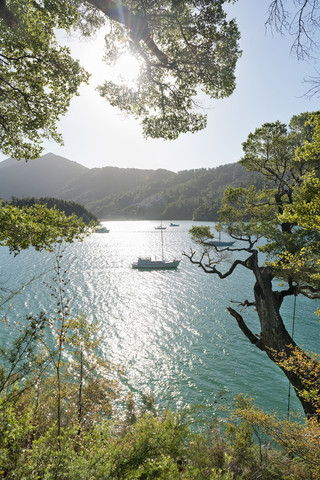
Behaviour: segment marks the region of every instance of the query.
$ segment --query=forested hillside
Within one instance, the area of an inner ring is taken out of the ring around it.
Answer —
[[[242,166],[236,163],[209,169],[184,170],[177,173],[163,169],[153,170],[142,170],[131,168],[103,167],[90,169],[64,158],[52,154],[48,154],[34,161],[20,162],[10,159],[0,162],[0,198],[7,201],[12,197],[52,197],[83,205],[101,219],[173,219],[216,220],[221,198],[227,185],[238,186],[245,186],[252,183],[257,183],[258,179],[252,173],[248,173]]]
[[[154,180],[124,193],[109,195],[99,201],[93,202],[86,205],[100,218],[109,219],[113,218],[136,219],[174,219],[185,220],[189,219],[198,220],[216,220],[223,192],[228,185],[242,186],[254,183],[258,184],[258,179],[248,172],[240,164],[231,164],[210,169],[185,170],[174,174],[168,179],[154,181]]]

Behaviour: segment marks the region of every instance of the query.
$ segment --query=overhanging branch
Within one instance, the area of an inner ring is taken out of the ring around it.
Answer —
[[[260,350],[265,351],[265,347],[261,339],[254,335],[250,329],[249,329],[244,321],[242,316],[236,311],[230,307],[227,307],[228,312],[235,318],[237,322],[239,327],[244,334],[249,340],[249,341],[260,349]]]
[[[111,0],[86,0],[92,5],[98,9],[111,19],[116,21],[127,27],[130,32],[130,36],[135,44],[142,40],[149,49],[158,59],[161,63],[166,64],[168,63],[168,58],[157,46],[152,38],[146,19],[142,16],[137,14],[133,14],[128,8],[120,4],[120,2],[115,2]]]
[[[215,267],[217,265],[208,264],[204,264],[203,261],[204,257],[207,255],[207,251],[202,253],[199,260],[194,260],[195,251],[192,251],[190,255],[184,252],[183,251],[183,255],[187,257],[190,261],[192,263],[203,269],[205,273],[214,274],[218,275],[221,280],[230,276],[238,265],[241,265],[247,268],[251,269],[251,259],[252,255],[245,260],[240,260],[238,259],[233,262],[231,266],[227,271],[223,273]]]

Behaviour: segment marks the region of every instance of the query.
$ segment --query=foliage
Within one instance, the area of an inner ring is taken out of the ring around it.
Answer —
[[[249,341],[268,355],[271,360],[279,365],[293,386],[307,416],[319,417],[319,359],[298,348],[285,326],[280,309],[285,297],[300,294],[313,298],[319,298],[319,256],[320,234],[318,217],[319,211],[319,188],[320,144],[319,111],[293,116],[288,126],[279,122],[267,123],[256,129],[243,144],[244,155],[239,163],[250,171],[259,173],[265,179],[261,187],[228,187],[225,191],[220,212],[220,229],[224,228],[235,242],[234,247],[205,249],[199,260],[195,260],[195,251],[188,255],[191,262],[201,267],[207,273],[213,273],[223,279],[233,274],[234,270],[240,266],[251,272],[255,280],[253,291],[254,298],[238,302],[242,309],[254,306],[260,325],[260,333],[255,335],[245,322],[244,316],[233,308],[227,308]],[[236,255],[228,268],[224,268],[219,259],[222,251],[234,251]],[[197,243],[204,243],[201,233],[195,226],[191,233]],[[287,284],[277,289],[271,281],[277,277],[285,280]],[[307,368],[291,368],[297,361],[297,353]],[[267,262],[261,259],[260,252],[267,255]],[[287,363],[279,360],[283,356],[287,359]]]
[[[40,155],[42,138],[52,138],[62,144],[62,139],[56,130],[56,123],[66,112],[72,97],[77,94],[80,83],[88,80],[88,75],[72,57],[68,49],[57,44],[55,33],[56,29],[70,30],[79,28],[82,34],[89,36],[107,20],[110,26],[106,39],[106,61],[113,65],[120,56],[129,52],[136,56],[140,63],[140,74],[134,86],[107,80],[99,89],[101,95],[107,98],[111,104],[142,120],[143,131],[146,136],[173,139],[181,133],[198,131],[206,126],[206,114],[196,112],[198,106],[197,97],[199,90],[214,98],[229,96],[235,88],[235,66],[240,53],[238,45],[239,33],[234,20],[227,21],[223,8],[224,1],[173,2],[163,1],[160,5],[152,1],[131,0],[122,2],[66,0],[52,1],[10,0],[1,2],[0,15],[0,27],[2,41],[0,55],[2,106],[0,118],[0,135],[2,152],[17,158],[35,158]]]
[[[87,226],[92,222],[96,224],[98,223],[98,218],[84,207],[76,202],[68,201],[56,198],[48,197],[39,197],[41,198],[30,197],[22,198],[12,197],[10,201],[5,203],[19,207],[27,206],[28,207],[37,204],[46,206],[49,209],[55,208],[66,215],[68,217],[73,214],[83,221]]]
[[[258,190],[252,186],[247,189],[236,189],[230,188],[226,190],[220,215],[221,221],[227,224],[227,231],[232,235],[239,236],[253,246],[262,237],[266,240],[266,244],[259,249],[270,256],[278,258],[277,267],[284,268],[287,261],[281,262],[280,258],[284,259],[284,255],[295,255],[305,247],[316,250],[320,238],[317,226],[317,216],[308,224],[304,218],[309,210],[309,217],[317,211],[319,190],[317,177],[314,170],[319,168],[319,113],[305,113],[292,118],[288,128],[279,122],[265,124],[248,136],[248,140],[243,143],[244,155],[240,163],[248,169],[261,172],[268,183],[266,187]],[[313,194],[313,202],[309,202]],[[292,272],[295,277],[297,272]]]
[[[304,176],[302,183],[294,189],[293,204],[285,205],[282,213],[278,215],[279,221],[290,223],[295,226],[295,238],[296,248],[285,251],[280,257],[280,262],[275,263],[274,266],[278,275],[283,278],[294,277],[299,283],[299,288],[307,293],[315,295],[320,288],[320,264],[319,260],[320,248],[320,180],[313,173]]]
[[[36,204],[30,207],[24,207],[20,208],[16,206],[0,203],[0,245],[9,247],[10,251],[16,254],[22,250],[32,246],[37,250],[48,249],[52,248],[52,243],[61,243],[64,241],[70,242],[83,239],[91,230],[73,214],[68,217],[64,214],[55,208],[49,209],[44,205]]]
[[[257,408],[248,399],[240,397],[236,408],[233,413],[233,416],[238,418],[257,432],[262,438],[263,434],[272,439],[290,455],[294,459],[298,467],[304,465],[306,472],[300,471],[301,478],[318,478],[320,473],[320,451],[319,438],[320,428],[319,423],[315,418],[306,420],[304,422],[297,420],[292,422],[288,419],[284,420],[276,414],[265,413]],[[299,467],[296,471],[299,472]]]
[[[76,214],[85,220],[87,213],[82,211],[75,205],[71,205],[59,199],[83,205],[101,218],[114,219],[171,219],[218,220],[218,212],[226,185],[238,186],[261,185],[261,178],[236,163],[208,169],[204,168],[179,171],[178,173],[162,169],[157,170],[109,167],[89,169],[63,158],[48,154],[35,161],[30,166],[17,162],[13,167],[9,161],[8,168],[1,168],[0,191],[4,199],[8,200],[14,195],[14,202],[18,201],[16,197],[26,197],[31,191],[33,196],[39,198],[39,202],[46,202],[49,207],[55,202],[68,214],[74,206]],[[48,191],[55,199],[43,198],[44,191]],[[23,202],[33,201],[24,199]]]
[[[227,430],[223,427],[225,421],[207,425],[203,431],[195,431],[189,423],[185,412],[161,411],[155,407],[152,396],[144,395],[142,409],[137,409],[132,396],[128,397],[129,411],[117,412],[117,405],[124,404],[118,386],[118,376],[124,372],[101,357],[97,325],[91,323],[83,316],[74,319],[71,312],[66,272],[61,251],[57,249],[55,257],[55,276],[49,290],[56,303],[55,316],[28,317],[23,321],[12,324],[16,334],[9,336],[13,343],[0,351],[2,361],[0,399],[0,477],[11,480],[19,478],[74,479],[84,480],[99,479],[127,480],[156,478],[166,480],[257,480],[314,480],[319,472],[319,423],[310,420],[304,424],[284,421],[277,417],[260,411],[246,398],[239,397],[231,415],[227,420]],[[270,444],[270,438],[274,438],[279,446],[272,449]]]
[[[227,21],[223,6],[224,1],[180,2],[164,1],[160,4],[152,1],[142,2],[138,1],[122,2],[123,7],[128,7],[132,13],[147,21],[147,27],[158,50],[151,51],[148,40],[143,42],[144,31],[136,38],[137,31],[128,30],[118,23],[114,24],[111,32],[106,39],[106,61],[113,66],[121,54],[128,52],[133,53],[140,61],[140,73],[134,85],[130,86],[110,81],[105,82],[99,89],[101,95],[107,98],[110,103],[142,120],[144,134],[149,137],[161,137],[174,140],[181,133],[203,129],[206,125],[206,116],[195,112],[197,94],[199,89],[215,99],[229,96],[235,88],[234,70],[240,53],[238,46],[239,34],[234,20]]]
[[[210,230],[210,227],[206,226],[196,226],[198,227],[193,226],[189,231],[192,237],[195,242],[200,244],[200,245],[204,244],[207,240],[215,238],[214,237]]]
[[[6,154],[18,159],[23,158],[28,159],[37,157],[42,150],[41,145],[43,138],[50,138],[62,144],[62,139],[56,129],[56,124],[60,117],[66,113],[72,97],[77,94],[80,83],[88,80],[88,75],[80,66],[78,62],[72,58],[68,49],[57,45],[54,28],[62,28],[69,31],[77,17],[77,11],[67,2],[44,2],[34,2],[30,0],[12,0],[8,2],[11,12],[14,16],[14,25],[0,21],[1,46],[0,51],[0,86],[1,90],[0,135],[1,151]]]
[[[88,208],[93,211],[101,218],[154,219],[161,218],[165,220],[173,219],[186,220],[218,220],[218,212],[224,190],[228,184],[237,185],[247,185],[252,182],[259,184],[251,173],[247,173],[244,168],[236,164],[232,164],[210,169],[200,169],[183,171],[176,173],[170,172],[170,176],[160,175],[160,172],[140,171],[141,175],[140,185],[125,192],[114,193],[111,191],[109,195],[88,204]],[[212,202],[217,205],[214,213],[211,209]]]

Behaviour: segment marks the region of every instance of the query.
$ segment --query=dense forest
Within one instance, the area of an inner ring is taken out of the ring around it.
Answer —
[[[261,182],[260,178],[249,173],[240,164],[230,164],[210,169],[201,169],[180,171],[169,178],[161,181],[157,179],[141,186],[124,193],[109,195],[101,200],[86,205],[100,218],[109,219],[115,218],[132,219],[154,219],[161,218],[165,220],[172,219],[214,221],[218,219],[218,212],[223,193],[227,186],[247,186],[253,183],[257,185]]]

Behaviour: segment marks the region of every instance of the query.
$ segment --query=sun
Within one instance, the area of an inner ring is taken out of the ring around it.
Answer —
[[[132,55],[128,53],[121,55],[114,65],[114,72],[118,78],[119,78],[125,83],[134,83],[137,79],[139,75],[140,71],[140,65],[137,59]]]

